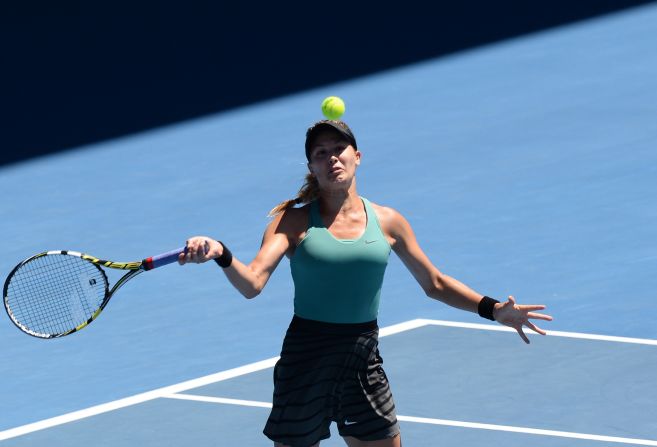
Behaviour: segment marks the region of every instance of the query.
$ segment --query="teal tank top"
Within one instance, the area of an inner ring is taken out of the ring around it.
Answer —
[[[367,217],[366,229],[359,239],[353,240],[340,240],[334,237],[323,224],[320,214],[318,201],[311,202],[310,207],[309,225],[304,238],[297,247],[290,263],[295,288],[294,303],[294,311],[297,316],[308,319],[336,323],[360,323],[375,320],[378,314],[381,287],[391,248],[381,229],[375,213],[368,200],[360,197],[364,204]]]

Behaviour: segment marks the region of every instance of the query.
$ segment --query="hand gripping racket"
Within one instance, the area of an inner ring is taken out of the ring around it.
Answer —
[[[128,281],[142,272],[175,262],[184,248],[175,250],[137,262],[124,263],[102,260],[92,256],[73,251],[49,251],[37,254],[19,263],[11,272],[5,282],[3,292],[5,309],[13,323],[21,330],[30,335],[41,338],[56,338],[71,334],[84,328],[98,317],[116,291]],[[107,277],[102,267],[129,271],[110,289]]]

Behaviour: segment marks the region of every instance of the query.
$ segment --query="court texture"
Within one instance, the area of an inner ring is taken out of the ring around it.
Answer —
[[[657,49],[657,6],[650,5],[400,68],[0,168],[1,213],[0,228],[5,247],[0,263],[3,279],[18,261],[43,250],[71,249],[118,261],[134,261],[178,247],[191,235],[207,235],[224,241],[238,258],[248,263],[258,251],[270,208],[295,195],[306,172],[303,144],[306,127],[321,117],[319,106],[324,97],[337,94],[348,103],[344,118],[355,132],[363,157],[357,178],[360,195],[398,210],[409,220],[423,249],[438,268],[484,294],[503,299],[513,294],[520,303],[546,304],[554,322],[538,322],[550,335],[530,335],[530,346],[501,326],[428,298],[393,253],[384,282],[380,312],[381,351],[394,394],[405,446],[547,446],[596,447],[626,445],[657,446]],[[0,446],[271,446],[262,433],[271,401],[273,367],[292,314],[292,285],[288,260],[283,260],[260,297],[247,301],[235,291],[215,264],[164,267],[140,276],[121,289],[98,320],[82,331],[62,339],[40,340],[23,334],[5,317],[0,322]],[[344,445],[334,425],[331,438],[321,446]]]

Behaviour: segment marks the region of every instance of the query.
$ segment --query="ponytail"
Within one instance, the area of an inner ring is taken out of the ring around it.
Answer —
[[[305,182],[300,189],[295,199],[287,200],[282,202],[271,210],[268,215],[268,217],[274,217],[288,209],[293,207],[298,204],[304,204],[312,201],[319,197],[319,184],[314,174],[308,173],[305,178]]]

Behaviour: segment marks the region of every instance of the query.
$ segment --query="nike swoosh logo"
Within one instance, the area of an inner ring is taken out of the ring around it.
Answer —
[[[344,423],[344,425],[352,425],[358,423],[355,421],[349,421],[345,420]]]
[[[366,239],[365,244],[370,244],[375,242],[378,240],[367,240]]]

